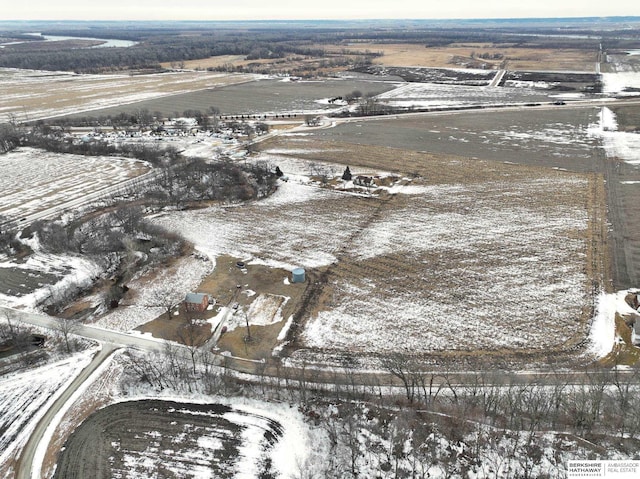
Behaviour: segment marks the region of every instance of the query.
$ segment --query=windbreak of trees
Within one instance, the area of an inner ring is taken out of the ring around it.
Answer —
[[[175,345],[168,343],[162,353],[144,355],[130,351],[125,358],[127,374],[122,378],[124,388],[143,382],[156,389],[233,396],[246,396],[294,404],[307,419],[310,427],[322,432],[326,440],[309,459],[313,463],[301,464],[297,478],[330,478],[351,479],[370,477],[390,478],[471,477],[512,479],[565,478],[567,460],[637,458],[640,433],[638,382],[640,370],[607,370],[597,365],[579,371],[574,381],[564,372],[552,372],[529,380],[508,371],[465,372],[463,384],[448,370],[426,372],[414,369],[420,362],[408,356],[392,355],[383,359],[383,370],[400,380],[402,391],[391,391],[389,377],[359,370],[357,357],[346,357],[343,367],[325,371],[326,383],[318,383],[317,370],[302,364],[287,368],[274,359],[256,365],[251,383],[238,379],[226,367],[235,364],[233,358],[221,357],[223,368],[214,368],[215,357],[201,348],[189,357]]]

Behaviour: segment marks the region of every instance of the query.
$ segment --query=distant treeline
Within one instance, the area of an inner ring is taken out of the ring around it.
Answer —
[[[523,47],[597,48],[600,37],[612,38],[612,33],[592,35],[588,38],[554,37],[538,36],[548,34],[543,30],[527,35],[527,31],[516,32],[505,29],[414,29],[402,30],[383,28],[323,29],[283,29],[270,28],[241,30],[230,29],[185,31],[154,28],[135,30],[118,29],[60,30],[43,33],[58,35],[133,40],[141,43],[131,47],[89,48],[68,48],[59,42],[46,42],[36,41],[7,46],[0,50],[0,67],[31,69],[72,71],[89,73],[130,69],[159,69],[161,63],[195,60],[221,55],[243,55],[250,60],[268,58],[281,58],[291,54],[306,56],[325,57],[324,44],[370,42],[390,43],[395,42],[423,44],[428,47],[459,43],[498,42]],[[625,31],[623,38],[633,35],[634,31]]]
[[[113,38],[140,41],[138,45],[127,47],[89,48],[66,48],[59,42],[51,42],[45,43],[37,41],[14,45],[8,45],[0,51],[0,67],[47,70],[56,70],[92,73],[130,69],[159,69],[161,63],[186,61],[221,55],[244,55],[247,59],[280,58],[290,54],[306,56],[324,56],[324,50],[320,48],[313,48],[308,40],[304,41],[301,35],[270,31],[260,32],[236,32],[206,33],[194,36],[180,36],[176,33],[170,34],[159,34],[151,32],[132,34],[120,32],[103,31],[90,33],[103,38]],[[79,36],[88,37],[87,32],[75,31],[55,31],[55,35]]]

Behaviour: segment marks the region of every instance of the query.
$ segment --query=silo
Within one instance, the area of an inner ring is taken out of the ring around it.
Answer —
[[[292,282],[295,283],[301,283],[305,282],[305,270],[302,268],[294,268],[292,272]]]

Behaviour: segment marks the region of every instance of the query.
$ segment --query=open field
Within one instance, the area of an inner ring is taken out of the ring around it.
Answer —
[[[133,178],[149,171],[149,166],[138,160],[110,157],[100,157],[53,153],[31,148],[20,148],[0,156],[0,169],[3,173],[0,179],[0,188],[2,192],[0,199],[0,214],[16,220],[25,216],[54,208],[75,199],[80,199],[90,193],[94,193]]]
[[[498,69],[506,61],[506,69],[515,70],[585,71],[594,72],[598,52],[585,50],[541,48],[519,48],[509,44],[474,43],[454,44],[443,47],[426,47],[422,44],[348,43],[337,45],[321,45],[329,52],[339,52],[345,49],[349,51],[383,53],[381,57],[374,58],[372,63],[387,66],[400,66],[442,67],[446,68],[459,67]],[[479,58],[483,53],[491,58],[485,59]],[[494,54],[503,56],[493,59]]]
[[[312,139],[397,148],[441,154],[450,154],[468,158],[490,159],[525,164],[564,168],[580,172],[602,170],[602,164],[595,150],[599,140],[590,133],[590,128],[598,125],[600,109],[595,107],[575,108],[564,106],[541,109],[525,107],[515,111],[485,111],[452,112],[419,116],[382,119],[374,121],[352,121],[333,128],[318,130],[306,137],[292,137],[288,141],[295,141],[299,149],[317,149],[322,147],[313,143]],[[388,166],[381,163],[380,168],[384,169]]]
[[[63,72],[53,72],[7,69],[0,69],[0,89],[3,93],[0,99],[0,119],[13,115],[20,121],[31,121],[36,119],[94,110],[110,106],[124,105],[146,99],[161,97],[250,81],[256,79],[254,75],[212,73],[208,72],[182,72],[135,75],[116,74],[110,75],[80,75]],[[201,104],[199,108],[206,110]]]
[[[302,144],[294,142],[289,156],[284,148],[266,149],[261,158],[276,164],[291,178],[270,199],[234,208],[215,207],[190,212],[169,212],[155,220],[163,226],[177,228],[202,251],[212,256],[231,254],[250,262],[282,267],[305,266],[318,295],[298,313],[294,345],[288,349],[295,357],[318,358],[310,352],[375,354],[397,351],[420,353],[452,351],[546,351],[573,347],[585,339],[593,301],[590,279],[601,275],[601,265],[591,266],[593,244],[603,239],[593,237],[590,226],[603,220],[592,216],[602,209],[603,194],[601,178],[539,168],[373,147],[333,143],[304,154]],[[332,163],[334,172],[340,173],[347,158],[355,174],[376,173],[389,169],[401,175],[410,174],[416,178],[372,195],[338,191],[308,184],[309,171],[316,167],[304,156]]]
[[[172,478],[199,478],[275,477],[267,474],[290,474],[295,468],[294,455],[307,445],[301,430],[301,420],[293,413],[278,414],[278,408],[267,407],[263,410],[241,405],[200,404],[155,400],[140,400],[114,404],[95,413],[80,425],[69,438],[59,459],[54,478],[83,477],[90,475],[97,479],[118,477],[139,478],[155,477]]]
[[[159,111],[166,115],[171,116],[189,109],[206,111],[210,105],[218,108],[223,115],[236,114],[256,114],[299,113],[328,110],[337,108],[325,100],[331,98],[346,95],[357,89],[364,94],[380,94],[397,86],[392,83],[372,80],[368,81],[347,79],[332,79],[313,81],[296,81],[264,79],[256,82],[227,86],[223,88],[207,89],[191,93],[170,96],[94,111],[93,115],[113,115],[123,112],[129,112],[144,108],[150,111]]]

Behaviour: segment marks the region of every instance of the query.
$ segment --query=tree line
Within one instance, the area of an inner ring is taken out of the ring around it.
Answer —
[[[598,39],[577,41],[569,38],[549,40],[535,36],[523,36],[521,31],[512,33],[507,29],[430,28],[424,27],[402,30],[383,28],[341,28],[315,29],[289,28],[277,28],[219,29],[215,30],[199,29],[189,35],[183,35],[181,30],[148,28],[133,32],[122,29],[91,30],[91,35],[140,41],[137,45],[124,48],[66,48],[58,42],[31,42],[15,45],[8,45],[0,51],[0,67],[46,70],[57,70],[93,73],[134,69],[161,69],[160,63],[181,62],[223,55],[243,55],[249,60],[282,58],[288,55],[325,58],[328,54],[321,45],[345,42],[361,42],[416,43],[431,47],[463,42],[484,43],[508,43],[520,48],[548,48],[551,41],[554,48],[567,48],[592,49],[597,48]],[[87,30],[71,30],[51,33],[87,37]],[[363,57],[375,55],[370,52]]]
[[[567,460],[586,459],[638,458],[640,427],[638,385],[640,370],[605,369],[596,364],[577,370],[579,379],[554,371],[529,379],[508,371],[468,371],[461,385],[450,370],[421,371],[419,361],[409,356],[397,354],[381,358],[381,373],[373,374],[359,369],[357,358],[346,357],[341,367],[319,371],[300,362],[284,367],[275,359],[255,364],[252,380],[240,379],[228,371],[234,359],[221,356],[222,368],[215,366],[214,356],[200,348],[191,357],[175,344],[167,343],[164,353],[148,354],[128,352],[122,387],[137,389],[140,381],[157,390],[232,396],[246,396],[297,405],[312,429],[322,431],[326,439],[326,448],[319,447],[301,466],[296,477],[310,479],[333,478],[425,478],[430,477],[463,478],[469,477],[517,479],[566,477]],[[399,380],[394,383],[385,373]]]

